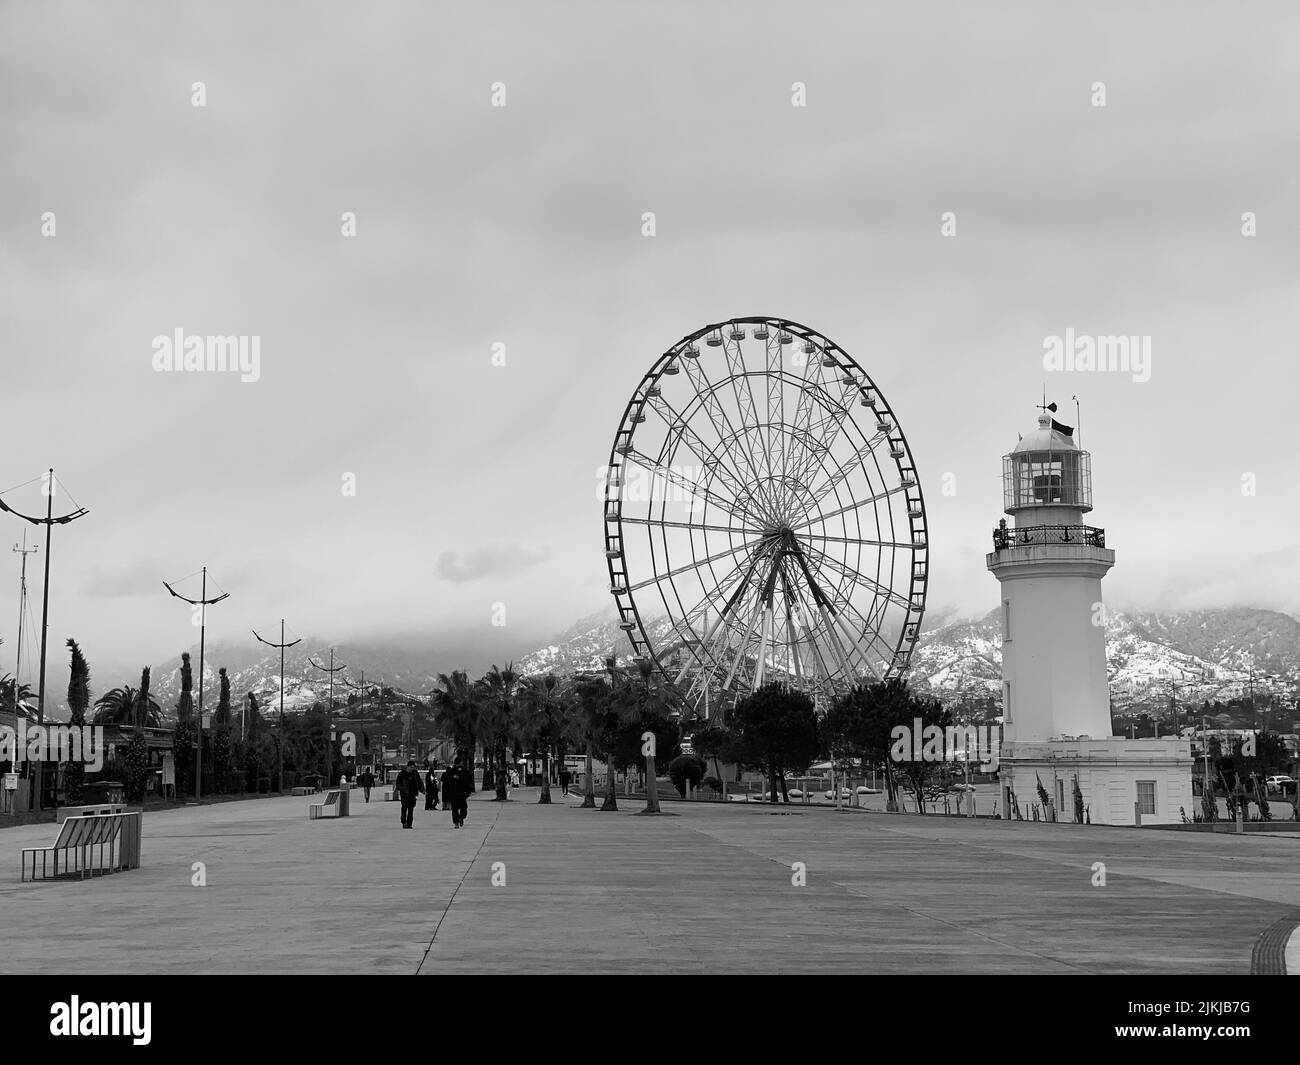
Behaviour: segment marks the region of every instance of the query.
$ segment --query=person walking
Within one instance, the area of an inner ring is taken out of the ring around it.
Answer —
[[[408,829],[413,827],[413,814],[418,795],[424,791],[424,786],[417,769],[415,760],[411,759],[404,770],[399,773],[394,786],[400,800],[402,827]]]
[[[426,811],[438,809],[439,791],[437,778],[435,774],[436,763],[430,763],[426,771],[425,778],[426,800],[425,807]]]
[[[569,792],[569,785],[571,777],[570,771],[566,768],[562,768],[559,772],[559,780],[562,792],[562,796],[567,796]]]
[[[467,800],[473,786],[472,778],[460,763],[455,763],[447,769],[442,778],[442,793],[443,801],[451,810],[454,828],[463,828],[467,815]]]
[[[370,793],[375,781],[374,775],[369,766],[366,766],[363,770],[358,779],[363,789],[365,802],[370,802]]]

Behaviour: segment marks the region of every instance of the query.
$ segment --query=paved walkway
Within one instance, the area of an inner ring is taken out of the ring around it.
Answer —
[[[90,882],[19,884],[19,849],[53,839],[52,825],[0,831],[0,932],[5,960],[14,971],[186,973],[300,972],[641,972],[1249,972],[1252,946],[1263,929],[1300,910],[1300,839],[947,819],[738,804],[664,804],[676,817],[636,817],[640,803],[626,799],[619,814],[576,809],[576,795],[544,808],[531,788],[506,805],[475,795],[466,830],[452,830],[448,813],[417,810],[413,832],[400,829],[397,805],[353,795],[352,818],[309,822],[306,798],[264,799],[146,814],[142,869]],[[806,863],[807,887],[791,886],[794,862]],[[205,865],[207,887],[190,886],[196,861]],[[1095,862],[1106,864],[1106,887],[1093,887]],[[494,863],[503,863],[505,886],[492,886]]]

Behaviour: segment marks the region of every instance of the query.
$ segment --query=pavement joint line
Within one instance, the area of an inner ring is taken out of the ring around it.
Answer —
[[[827,877],[825,881],[853,897],[869,899],[886,907],[901,911],[914,917],[944,925],[961,932],[1000,946],[1029,957],[1033,957],[1071,968],[1083,973],[1091,973],[1089,968],[1009,942],[943,917],[937,916],[896,901],[867,893]],[[772,862],[786,868],[786,863],[740,844],[725,844],[746,851],[763,860]],[[721,841],[705,832],[692,828],[692,830],[717,842]],[[940,839],[933,842],[945,842]]]
[[[1292,935],[1300,924],[1300,914],[1291,914],[1275,922],[1259,934],[1252,949],[1250,975],[1287,975],[1286,959],[1287,945]]]
[[[494,817],[477,849],[466,866],[465,870],[448,900],[437,922],[428,945],[414,973],[418,976],[431,952],[439,931],[457,896],[488,840],[499,819],[505,803],[497,803]]]

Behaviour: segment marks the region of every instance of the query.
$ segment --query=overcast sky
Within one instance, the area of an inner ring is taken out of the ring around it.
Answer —
[[[294,632],[341,640],[403,634],[437,648],[522,652],[609,600],[596,481],[627,397],[655,356],[708,321],[757,313],[799,320],[837,341],[870,372],[896,411],[917,460],[931,528],[931,605],[982,613],[998,600],[983,559],[1000,512],[1000,456],[1034,426],[1043,383],[1069,423],[1081,399],[1083,445],[1094,454],[1094,514],[1118,560],[1103,588],[1112,604],[1170,608],[1241,604],[1300,612],[1295,410],[1300,312],[1300,13],[1293,4],[814,4],[0,3],[0,426],[0,490],[51,467],[90,515],[54,532],[51,639],[78,636],[93,661],[162,661],[193,641],[187,612],[160,584],[208,565],[231,599],[212,610],[209,634],[228,638],[286,617]],[[260,375],[155,372],[153,338],[176,331],[260,337]],[[1044,339],[1064,332],[1150,336],[1151,374],[1044,372]],[[0,672],[11,668],[21,522],[1,514]],[[39,509],[39,485],[3,497]],[[491,628],[493,603],[506,604],[506,627]],[[1242,236],[1242,213],[1255,212],[1257,236]],[[656,236],[642,237],[642,213],[655,212]],[[956,213],[956,236],[941,235],[943,212]],[[794,82],[806,84],[806,107],[791,106]],[[356,236],[342,236],[342,213],[355,212]]]

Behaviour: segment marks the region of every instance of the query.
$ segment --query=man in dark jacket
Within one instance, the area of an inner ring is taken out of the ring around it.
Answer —
[[[443,775],[442,782],[442,795],[444,803],[451,810],[454,827],[459,828],[463,827],[467,814],[467,799],[473,788],[472,778],[464,767],[458,762],[449,767]]]
[[[400,801],[402,826],[405,830],[413,827],[413,814],[418,795],[424,791],[424,786],[417,769],[415,761],[411,759],[404,770],[398,774],[394,786]]]
[[[363,789],[365,802],[369,803],[371,789],[374,787],[375,779],[373,772],[368,765],[361,773],[358,779]]]

